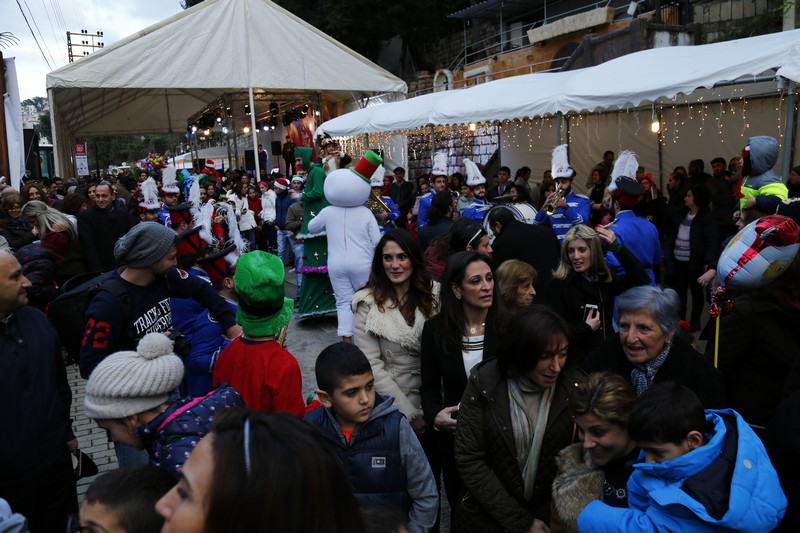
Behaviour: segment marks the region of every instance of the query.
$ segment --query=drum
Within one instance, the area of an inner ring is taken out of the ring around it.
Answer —
[[[529,204],[524,202],[519,203],[507,204],[498,204],[489,209],[484,216],[482,226],[489,236],[490,239],[490,243],[494,241],[495,236],[489,224],[489,215],[493,210],[504,209],[511,211],[516,220],[528,224],[533,224],[537,212],[535,208]]]

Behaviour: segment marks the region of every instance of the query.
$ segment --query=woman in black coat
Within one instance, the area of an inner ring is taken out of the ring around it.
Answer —
[[[650,284],[650,279],[645,269],[632,253],[619,241],[610,229],[598,227],[596,231],[584,225],[578,225],[569,230],[563,241],[560,262],[547,290],[546,302],[570,324],[571,356],[575,361],[581,361],[592,347],[614,335],[613,322],[614,297],[633,286]],[[627,273],[623,276],[613,276],[604,261],[603,242],[615,255]]]
[[[562,318],[547,307],[536,305],[517,313],[509,325],[509,334],[503,337],[495,359],[482,362],[473,369],[461,403],[461,410],[455,440],[455,457],[463,483],[463,495],[455,512],[453,532],[498,533],[506,531],[523,532],[542,530],[549,519],[551,488],[556,471],[555,455],[572,441],[573,417],[567,398],[575,386],[577,374],[567,368],[568,326]]]
[[[674,290],[650,286],[641,286],[630,289],[619,296],[616,303],[619,316],[619,333],[605,342],[588,358],[581,365],[581,369],[587,373],[606,370],[620,375],[630,382],[639,397],[655,383],[671,381],[688,387],[696,394],[706,409],[722,408],[727,406],[722,376],[706,358],[675,334],[678,328],[677,312],[680,303]]]
[[[456,430],[459,406],[469,372],[476,364],[495,355],[499,336],[506,322],[506,311],[500,306],[498,293],[494,288],[494,272],[487,256],[471,251],[454,253],[450,258],[441,281],[440,314],[426,321],[421,337],[421,399],[423,412],[428,426],[435,429],[439,438],[439,457],[451,511],[456,509],[460,490],[460,482],[453,455],[453,436]]]
[[[678,212],[673,221],[667,240],[668,250],[665,256],[667,285],[676,290],[680,299],[680,318],[685,320],[687,308],[687,291],[691,290],[692,302],[690,321],[692,331],[699,331],[704,302],[704,291],[698,280],[709,268],[715,268],[719,254],[716,224],[710,213],[711,192],[704,186],[696,185],[691,187],[684,200],[686,206]]]

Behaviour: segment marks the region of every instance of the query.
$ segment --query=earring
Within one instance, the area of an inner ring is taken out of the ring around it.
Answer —
[[[459,300],[462,298],[461,293],[456,292],[455,294],[454,292],[455,297]]]

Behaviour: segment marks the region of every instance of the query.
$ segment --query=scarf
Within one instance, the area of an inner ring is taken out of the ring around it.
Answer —
[[[554,387],[543,389],[525,377],[508,378],[508,391],[510,403],[510,412],[518,464],[521,468],[524,485],[524,495],[527,501],[531,498],[537,472],[540,453],[550,408],[552,401]]]
[[[631,371],[631,380],[638,396],[640,396],[652,386],[655,375],[666,359],[671,347],[671,341],[668,341],[657,357],[640,365],[634,363],[634,367]]]

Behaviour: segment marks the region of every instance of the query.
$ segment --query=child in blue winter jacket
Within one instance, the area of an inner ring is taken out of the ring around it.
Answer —
[[[392,406],[393,398],[376,394],[371,366],[363,352],[353,344],[340,342],[324,348],[316,361],[315,372],[318,385],[317,395],[322,406],[307,414],[305,420],[315,427],[328,441],[341,461],[356,498],[362,508],[378,507],[394,509],[407,514],[409,533],[426,533],[435,524],[438,506],[438,495],[432,471],[418,440],[405,416]]]
[[[613,508],[599,501],[592,502],[582,512],[578,521],[580,531],[602,532],[609,531],[684,531],[698,532],[731,531],[766,532],[776,528],[785,513],[787,501],[781,489],[777,475],[760,440],[738,413],[730,409],[704,411],[698,398],[687,387],[668,382],[651,387],[640,399],[630,414],[628,432],[643,451],[628,482],[629,509]]]

